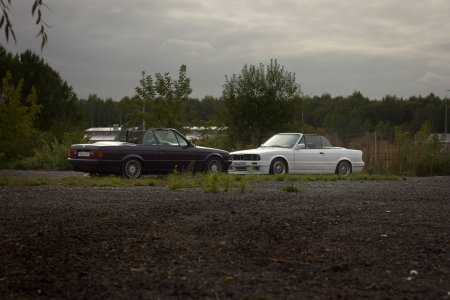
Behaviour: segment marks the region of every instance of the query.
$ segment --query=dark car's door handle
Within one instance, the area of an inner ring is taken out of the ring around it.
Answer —
[[[321,152],[319,153],[323,155],[324,153],[325,152]]]

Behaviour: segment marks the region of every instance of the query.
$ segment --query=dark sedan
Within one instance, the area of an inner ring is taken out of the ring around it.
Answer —
[[[75,171],[101,175],[114,174],[122,175],[129,178],[138,178],[143,174],[166,173],[176,170],[181,171],[197,171],[226,172],[230,163],[228,152],[223,150],[196,146],[175,129],[165,128],[163,129],[152,129],[145,131],[137,131],[127,132],[121,141],[99,142],[91,144],[75,144],[71,146],[68,161],[73,167]]]

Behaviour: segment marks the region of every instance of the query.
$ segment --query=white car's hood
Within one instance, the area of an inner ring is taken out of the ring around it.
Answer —
[[[273,147],[260,147],[260,148],[244,150],[236,151],[229,153],[232,154],[261,154],[269,154],[274,153],[291,152],[294,150],[289,148]]]

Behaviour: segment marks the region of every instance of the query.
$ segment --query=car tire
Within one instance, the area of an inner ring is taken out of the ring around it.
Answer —
[[[132,158],[125,161],[122,167],[122,175],[130,179],[134,179],[140,177],[142,174],[142,164],[140,160]]]
[[[338,164],[337,168],[336,173],[341,176],[349,176],[352,172],[351,164],[347,161],[342,161]]]
[[[222,172],[224,167],[221,159],[217,157],[213,157],[209,159],[208,159],[205,166],[205,172],[219,173]]]
[[[270,167],[270,174],[274,174],[279,175],[288,173],[288,169],[287,164],[285,160],[280,158],[276,158],[278,159],[273,160]]]

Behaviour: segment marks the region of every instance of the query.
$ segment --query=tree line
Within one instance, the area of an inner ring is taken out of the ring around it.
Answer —
[[[86,100],[78,98],[72,87],[38,55],[30,51],[19,54],[10,53],[0,46],[0,77],[4,80],[0,93],[0,115],[2,124],[0,138],[7,141],[22,132],[34,133],[37,138],[25,138],[22,149],[29,150],[9,153],[5,143],[1,144],[0,155],[11,158],[32,155],[31,149],[40,147],[42,137],[50,144],[61,144],[80,141],[84,130],[90,127],[106,127],[117,124],[127,128],[174,127],[180,129],[186,126],[221,126],[227,129],[212,144],[228,150],[259,144],[276,132],[289,131],[309,133],[318,132],[326,134],[344,145],[369,133],[376,133],[379,138],[391,143],[395,142],[396,130],[416,134],[426,123],[430,132],[444,133],[445,100],[433,94],[425,96],[414,96],[404,99],[391,94],[379,99],[369,99],[357,91],[347,96],[332,97],[329,93],[318,96],[305,96],[293,73],[289,72],[273,58],[268,64],[244,65],[240,72],[225,77],[222,97],[205,96],[202,100],[190,97],[192,91],[186,65],[180,66],[177,79],[168,73],[147,74],[143,71],[141,79],[137,82],[134,94],[120,99],[102,98],[92,93]],[[15,123],[22,122],[30,125],[30,130],[18,130]]]

